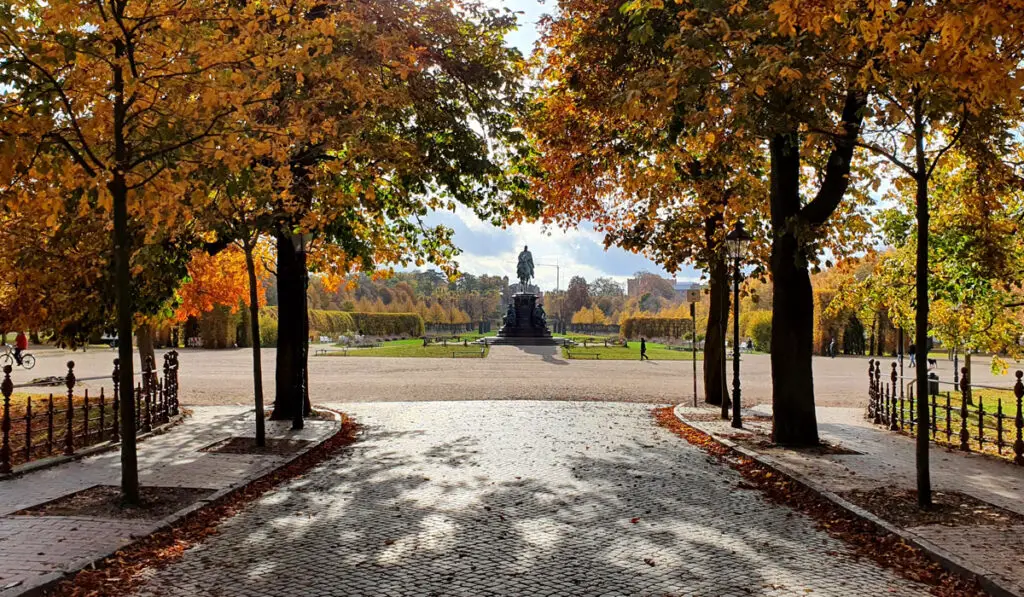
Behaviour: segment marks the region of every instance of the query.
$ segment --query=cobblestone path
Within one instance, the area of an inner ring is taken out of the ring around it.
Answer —
[[[854,559],[845,545],[816,530],[809,520],[787,508],[768,504],[755,492],[737,488],[740,476],[652,423],[648,406],[623,403],[497,402],[344,404],[365,426],[365,436],[352,450],[262,499],[223,525],[220,532],[167,568],[149,573],[141,596],[472,596],[621,595],[682,596],[927,595],[925,588],[901,579],[868,561]]]

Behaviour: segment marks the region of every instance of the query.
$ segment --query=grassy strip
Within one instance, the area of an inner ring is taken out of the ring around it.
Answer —
[[[852,514],[787,476],[736,453],[716,441],[709,435],[681,422],[675,415],[671,406],[652,411],[657,423],[736,470],[745,479],[740,488],[759,490],[768,501],[791,508],[806,515],[815,521],[818,528],[850,545],[858,555],[868,558],[904,577],[930,586],[933,594],[942,597],[983,597],[987,595],[974,580],[967,580],[946,570],[920,550],[906,543],[900,538]]]
[[[174,562],[189,548],[215,534],[220,523],[236,514],[245,506],[279,485],[302,475],[356,441],[360,426],[343,414],[341,427],[336,434],[289,464],[251,483],[192,513],[173,524],[170,528],[147,537],[105,559],[93,569],[82,570],[47,593],[47,597],[117,597],[130,594],[143,582],[139,574],[148,568],[165,566]]]
[[[453,354],[462,352],[473,353],[479,358],[479,353],[482,347],[472,345],[465,347],[461,344],[450,343],[448,347],[437,345],[423,346],[422,341],[418,340],[411,344],[390,343],[380,348],[354,349],[349,350],[346,355],[339,352],[327,354],[328,356],[343,357],[372,357],[395,358],[452,358]],[[469,358],[474,355],[466,354],[457,356]],[[484,348],[484,357],[488,354],[489,349]]]
[[[639,342],[630,342],[628,348],[618,347],[591,346],[587,347],[579,346],[569,349],[563,348],[563,354],[567,359],[573,352],[588,355],[580,358],[592,358],[590,354],[597,354],[600,360],[640,360],[640,347]],[[691,361],[693,352],[685,351],[671,350],[660,344],[647,343],[647,355],[651,360],[664,361]],[[697,360],[703,360],[703,352],[697,351]]]

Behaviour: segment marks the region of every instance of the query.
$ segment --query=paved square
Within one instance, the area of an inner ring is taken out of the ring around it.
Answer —
[[[902,579],[868,561],[855,559],[842,543],[815,529],[811,521],[787,508],[766,503],[758,493],[737,488],[739,475],[654,424],[647,405],[561,402],[495,402],[340,404],[366,426],[364,437],[351,450],[265,497],[223,525],[220,532],[167,568],[151,572],[139,595],[280,596],[674,595],[927,595],[927,588]]]

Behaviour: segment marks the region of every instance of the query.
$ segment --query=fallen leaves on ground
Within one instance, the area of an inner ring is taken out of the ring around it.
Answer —
[[[906,578],[929,585],[933,594],[942,597],[982,597],[986,595],[975,580],[970,581],[947,571],[918,549],[904,542],[901,538],[875,526],[832,503],[805,486],[782,474],[736,453],[714,440],[711,436],[680,421],[675,415],[671,407],[656,408],[653,413],[657,422],[691,444],[697,446],[739,472],[748,483],[756,487],[769,501],[792,508],[810,517],[828,534],[847,543],[860,556],[866,557]]]
[[[290,463],[202,508],[173,524],[170,528],[147,537],[97,564],[95,569],[84,569],[46,593],[50,597],[118,597],[131,593],[141,582],[139,573],[148,568],[168,565],[181,556],[185,550],[216,533],[219,524],[237,513],[248,504],[282,483],[297,478],[356,441],[359,426],[347,416],[343,416],[341,428],[336,434]]]

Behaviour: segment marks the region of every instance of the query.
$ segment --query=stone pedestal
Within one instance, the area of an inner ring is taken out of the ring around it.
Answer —
[[[536,307],[538,297],[534,294],[520,293],[513,296],[513,304],[516,317],[514,322],[506,322],[498,333],[497,344],[551,345],[557,343],[553,340],[551,330],[545,325],[536,325],[533,315]]]

